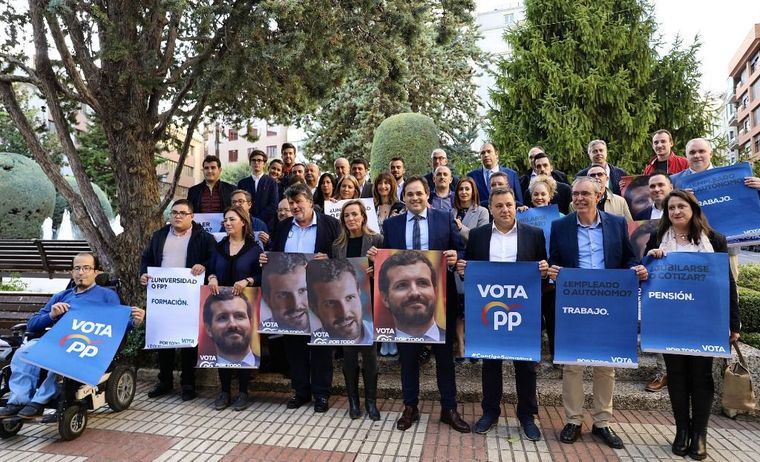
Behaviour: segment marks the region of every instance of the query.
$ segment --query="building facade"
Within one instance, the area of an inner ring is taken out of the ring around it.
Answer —
[[[207,155],[216,155],[221,159],[223,166],[241,163],[247,164],[249,153],[255,149],[263,150],[269,158],[279,158],[282,144],[288,142],[294,144],[299,152],[305,136],[302,131],[290,126],[269,124],[266,120],[255,119],[242,126],[238,126],[217,122],[206,127],[204,133],[206,151]]]
[[[730,130],[729,133],[729,150],[733,144],[738,151],[739,159],[757,160],[760,156],[760,23],[754,25],[735,53],[729,64],[729,84],[733,86],[729,91],[727,110],[729,125],[733,127],[736,134],[732,141]]]

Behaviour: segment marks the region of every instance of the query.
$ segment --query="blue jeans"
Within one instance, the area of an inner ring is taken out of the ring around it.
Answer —
[[[14,355],[11,362],[10,393],[8,404],[12,404],[25,405],[31,402],[44,405],[52,399],[56,392],[55,374],[51,372],[37,389],[41,369],[34,365],[28,363],[21,360],[21,353],[36,343],[37,339],[29,341],[20,347]]]

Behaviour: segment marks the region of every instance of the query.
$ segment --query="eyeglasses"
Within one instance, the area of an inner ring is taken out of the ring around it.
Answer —
[[[595,193],[587,191],[573,191],[572,194],[573,197],[589,197],[595,194]]]
[[[436,161],[447,160],[447,157],[443,156],[434,156],[432,159]]]
[[[602,172],[597,172],[599,173],[589,173],[587,176],[594,178],[597,178],[606,176],[606,173]]]
[[[264,159],[260,158],[254,158],[250,160],[250,162],[263,163],[264,161]]]
[[[191,212],[179,211],[175,211],[173,210],[169,212],[172,217],[179,217],[184,218],[192,214]]]
[[[72,272],[76,273],[77,272],[88,273],[94,270],[94,267],[87,265],[83,266],[75,266],[72,268]]]
[[[239,200],[235,200],[231,201],[231,204],[236,206],[238,205],[242,205],[246,203],[250,203],[250,201],[243,199]]]

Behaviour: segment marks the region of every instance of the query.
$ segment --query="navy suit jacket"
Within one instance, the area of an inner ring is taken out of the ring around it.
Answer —
[[[451,214],[428,208],[427,211],[429,246],[429,250],[456,250],[461,258],[464,248],[460,236],[453,218]],[[409,212],[408,212],[388,218],[383,222],[382,228],[382,232],[384,239],[383,248],[396,249],[407,249],[406,244],[406,224]]]
[[[484,179],[484,170],[482,166],[481,167],[466,174],[473,179],[478,189],[479,198],[483,201],[488,199],[489,195],[489,188]],[[518,175],[515,171],[505,167],[500,167],[499,170],[507,175],[509,184],[515,194],[515,199],[520,206],[524,203],[523,196],[519,181]]]
[[[207,187],[204,181],[189,188],[187,199],[191,204],[195,213],[201,213],[201,200],[203,189]],[[236,189],[235,185],[219,180],[221,198],[222,208],[222,212],[231,206],[231,198],[232,192]]]
[[[599,211],[603,235],[604,246],[605,268],[610,269],[628,269],[638,264],[629,240],[626,221],[623,217]],[[550,265],[578,268],[579,264],[579,253],[577,235],[577,211],[552,222],[550,242]]]
[[[522,223],[517,223],[517,261],[539,261],[547,259],[544,232],[539,228]],[[490,255],[490,242],[492,234],[492,222],[470,230],[470,232],[465,253],[465,260],[482,261],[489,261]]]
[[[636,221],[646,220],[650,220],[651,213],[653,209],[653,206],[650,206],[643,210],[642,210],[635,215],[633,216],[633,220]]]
[[[239,181],[237,187],[250,193],[253,198],[253,203],[252,214],[266,223],[270,223],[275,216],[279,200],[279,190],[277,182],[267,174],[264,174],[259,181],[258,188],[254,191],[254,182],[252,177],[248,176]]]
[[[332,258],[332,244],[338,237],[340,233],[340,222],[336,219],[318,212],[314,211],[317,217],[317,232],[314,253],[324,253]],[[284,251],[286,241],[294,220],[293,218],[287,218],[277,223],[272,234],[270,245],[270,251],[280,252]]]

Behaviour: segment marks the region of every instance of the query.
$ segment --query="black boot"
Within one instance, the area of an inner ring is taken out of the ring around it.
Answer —
[[[706,444],[706,434],[707,432],[706,429],[702,431],[692,431],[690,436],[691,440],[688,453],[689,457],[695,460],[703,460],[707,457]]]
[[[368,371],[365,366],[362,371],[365,390],[365,407],[368,417],[373,421],[380,421],[380,414],[377,405],[377,370],[372,371]]]
[[[346,385],[347,395],[349,407],[349,417],[352,419],[358,419],[361,415],[358,385],[358,371],[353,368],[348,368],[344,367],[343,371]]]
[[[672,444],[672,451],[674,455],[680,456],[684,456],[688,454],[689,450],[689,439],[690,429],[688,426],[684,427],[679,427],[677,424],[675,438]]]

